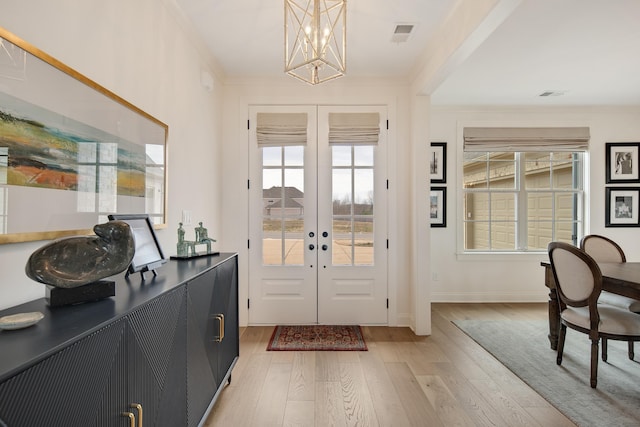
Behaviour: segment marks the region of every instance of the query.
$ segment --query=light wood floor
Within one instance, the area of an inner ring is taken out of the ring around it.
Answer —
[[[232,374],[232,382],[223,390],[205,426],[318,426],[494,426],[574,426],[570,421],[450,322],[457,319],[547,319],[547,304],[434,304],[432,310],[432,336],[418,338],[407,328],[363,327],[369,352],[267,352],[266,349],[273,327],[248,327],[241,330],[240,358]]]

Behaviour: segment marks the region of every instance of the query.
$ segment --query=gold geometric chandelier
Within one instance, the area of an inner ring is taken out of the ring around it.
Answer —
[[[313,85],[343,76],[346,72],[346,0],[285,0],[285,73]]]

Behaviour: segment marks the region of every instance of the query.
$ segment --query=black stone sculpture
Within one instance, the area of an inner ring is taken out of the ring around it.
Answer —
[[[111,221],[94,226],[95,236],[80,236],[64,238],[52,242],[35,251],[29,258],[25,268],[27,276],[36,281],[59,288],[74,288],[96,282],[102,279],[119,273],[127,269],[133,258],[135,251],[134,239],[129,225],[123,221]]]

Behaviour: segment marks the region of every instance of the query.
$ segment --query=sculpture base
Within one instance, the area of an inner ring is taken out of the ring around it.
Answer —
[[[220,252],[213,252],[209,253],[197,253],[193,255],[182,256],[174,255],[170,256],[170,259],[175,260],[186,260],[196,258],[212,256],[216,256],[220,254]]]
[[[46,293],[45,297],[48,305],[52,307],[84,303],[84,302],[95,301],[115,295],[115,281],[102,280],[73,288],[63,288],[47,285]]]

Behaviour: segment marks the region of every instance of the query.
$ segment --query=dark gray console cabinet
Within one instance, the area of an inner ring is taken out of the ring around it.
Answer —
[[[145,282],[140,276],[114,277],[117,281],[116,296],[100,301],[65,307],[48,307],[43,298],[0,312],[0,317],[18,312],[41,311],[46,317],[35,326],[20,330],[0,332],[0,427],[73,426],[140,426],[197,426],[204,421],[226,381],[230,381],[231,371],[239,355],[237,257],[234,253],[185,261],[171,261],[160,268],[155,278],[148,273]]]

